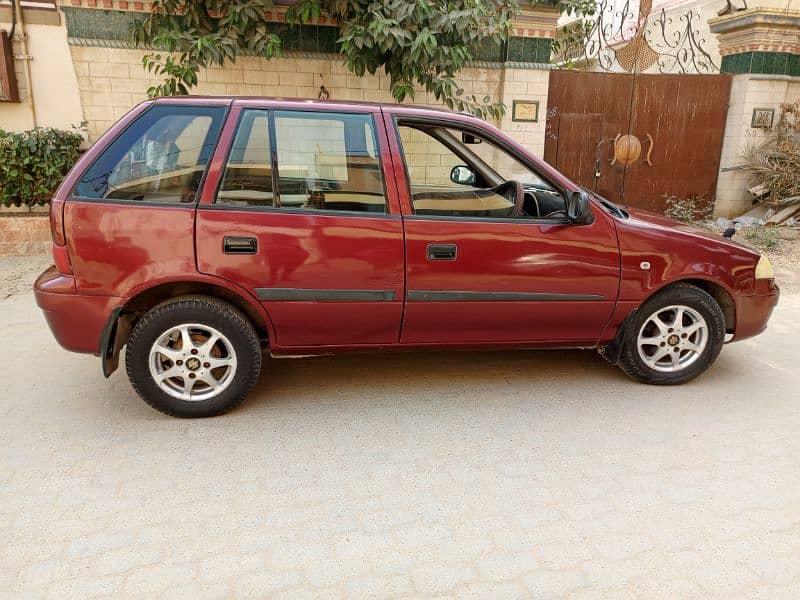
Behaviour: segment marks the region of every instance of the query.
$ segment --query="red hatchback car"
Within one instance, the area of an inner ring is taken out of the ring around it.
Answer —
[[[127,344],[126,367],[133,386],[148,404],[173,416],[218,415],[238,405],[258,378],[264,351],[276,356],[319,354],[343,351],[475,348],[595,348],[639,382],[676,385],[697,376],[714,362],[725,339],[743,339],[763,331],[779,295],[770,262],[751,249],[653,214],[618,206],[574,184],[496,128],[470,116],[408,106],[290,100],[185,97],[144,102],[111,128],[78,162],[53,197],[51,216],[55,263],[35,283],[36,298],[58,342],[69,350],[100,355],[105,376],[116,370],[120,349]]]

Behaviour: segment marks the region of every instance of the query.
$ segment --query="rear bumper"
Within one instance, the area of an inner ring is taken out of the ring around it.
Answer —
[[[735,333],[732,341],[737,341],[758,335],[766,329],[768,321],[779,299],[780,291],[774,280],[764,280],[757,282],[759,287],[757,294],[750,296],[742,296],[738,298],[737,307],[737,320]]]
[[[61,274],[53,265],[40,275],[34,286],[35,297],[55,338],[62,347],[71,351],[98,355],[100,351],[100,341],[109,316],[115,307],[121,303],[121,298],[114,297],[78,294],[73,277]]]

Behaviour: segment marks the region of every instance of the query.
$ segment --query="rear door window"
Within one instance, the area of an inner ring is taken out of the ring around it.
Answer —
[[[373,118],[370,114],[323,113],[292,111],[275,111],[275,137],[281,206],[320,210],[386,213],[386,200]]]
[[[374,120],[371,114],[342,113],[256,109],[245,109],[242,114],[216,197],[216,203],[222,205],[325,211],[361,212],[387,214],[387,206]]]
[[[225,107],[157,105],[148,110],[118,136],[85,173],[74,189],[74,196],[91,199],[111,199],[163,203],[194,203],[204,173],[217,141],[225,112]]]

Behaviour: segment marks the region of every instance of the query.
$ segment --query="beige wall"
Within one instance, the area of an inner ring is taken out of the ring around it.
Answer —
[[[67,41],[67,32],[62,19],[60,25],[32,24],[25,24],[28,55],[33,57],[30,61],[30,66],[35,112],[35,118],[30,106],[24,70],[24,63],[21,59],[14,62],[22,103],[0,103],[0,128],[11,131],[24,131],[34,126],[53,127],[70,130],[74,124],[77,128],[82,123],[83,117],[77,86],[77,81]],[[23,52],[18,41],[14,46],[14,52],[17,57]],[[6,28],[7,25],[0,23],[0,27]],[[17,31],[21,31],[19,25]]]
[[[777,121],[781,103],[793,102],[800,99],[800,78],[783,76],[750,74],[742,74],[733,77],[727,122],[723,144],[720,166],[722,170],[719,175],[715,208],[715,215],[730,217],[737,216],[750,209],[752,196],[746,191],[751,185],[749,172],[742,170],[728,170],[741,164],[740,152],[749,144],[756,144],[763,139],[766,130],[751,128],[753,108],[774,108]]]
[[[387,76],[354,76],[338,60],[289,57],[271,61],[252,57],[244,57],[226,68],[211,68],[201,71],[198,84],[191,93],[218,95],[242,95],[317,98],[321,84],[327,88],[332,99],[362,101],[393,102]],[[71,46],[70,50],[90,139],[94,140],[134,105],[145,99],[147,88],[160,80],[143,70],[141,60],[144,52],[137,50]],[[527,69],[467,68],[461,72],[460,81],[467,94],[474,94],[480,99],[487,95],[505,102],[509,112],[498,125],[541,157],[544,145],[544,110],[546,106],[548,71]],[[539,123],[512,123],[510,112],[513,99],[539,100],[541,109]],[[440,106],[433,96],[419,90],[414,103],[432,106]]]

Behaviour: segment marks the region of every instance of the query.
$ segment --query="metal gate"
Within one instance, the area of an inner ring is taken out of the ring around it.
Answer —
[[[685,75],[609,73],[552,70],[550,76],[544,159],[578,183],[612,200],[663,213],[666,195],[714,202],[731,82],[730,75]]]

